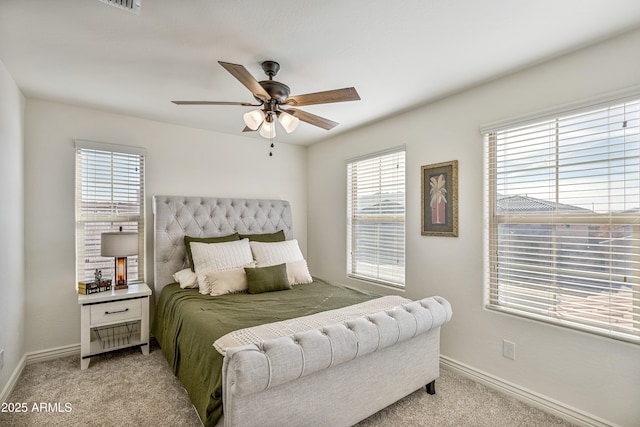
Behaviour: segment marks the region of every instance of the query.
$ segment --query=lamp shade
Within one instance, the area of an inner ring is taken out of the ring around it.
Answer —
[[[274,138],[276,135],[275,125],[275,121],[268,121],[266,119],[260,128],[259,133],[262,137],[270,139]]]
[[[109,232],[101,234],[101,256],[108,257],[124,257],[138,254],[138,233],[134,232]]]
[[[252,130],[257,130],[263,122],[265,118],[265,113],[261,109],[257,109],[246,113],[242,116],[247,127]]]
[[[281,111],[278,117],[280,123],[288,134],[295,130],[299,123],[299,119],[291,114]]]

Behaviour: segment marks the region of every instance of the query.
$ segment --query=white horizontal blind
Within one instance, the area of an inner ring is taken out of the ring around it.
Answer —
[[[405,149],[401,148],[348,162],[347,167],[347,273],[350,276],[403,287],[405,283]]]
[[[507,311],[632,342],[640,342],[640,100],[632,100],[615,103],[574,114],[561,115],[547,120],[487,133],[489,216],[488,231],[489,307]]]
[[[118,231],[122,226],[122,231],[137,232],[139,236],[139,255],[128,257],[128,281],[144,281],[144,168],[145,156],[138,150],[125,150],[129,147],[122,147],[121,152],[119,147],[105,144],[76,142],[76,225],[77,271],[78,281],[93,281],[95,269],[101,270],[104,278],[114,278],[114,257],[100,257],[101,232]]]

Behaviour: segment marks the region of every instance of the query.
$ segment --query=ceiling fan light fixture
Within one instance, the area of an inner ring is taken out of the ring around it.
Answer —
[[[259,133],[262,137],[266,138],[271,139],[275,138],[276,134],[275,123],[275,121],[271,120],[270,122],[267,118],[267,120],[265,120],[260,128]]]
[[[299,123],[299,119],[291,114],[281,111],[278,117],[280,123],[287,133],[292,133],[297,127]]]
[[[243,119],[247,127],[252,130],[256,131],[265,120],[265,115],[264,111],[260,109],[257,109],[252,111],[248,112],[243,115]]]

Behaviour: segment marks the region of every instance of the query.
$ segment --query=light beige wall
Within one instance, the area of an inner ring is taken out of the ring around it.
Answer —
[[[25,99],[2,62],[0,61],[0,181],[2,185],[2,208],[0,214],[0,269],[2,276],[0,283],[0,350],[4,350],[4,366],[0,373],[0,393],[4,390],[12,374],[17,367],[24,353],[24,332],[25,300],[23,210],[24,203],[23,190],[23,152],[24,140],[23,135]]]
[[[29,352],[79,343],[80,313],[75,292],[74,157],[74,138],[143,147],[147,149],[146,168],[146,278],[148,283],[153,284],[153,248],[151,195],[203,195],[229,197],[275,198],[289,200],[293,208],[294,236],[299,240],[302,250],[306,252],[306,148],[283,144],[277,146],[272,157],[268,157],[268,143],[264,140],[223,135],[212,132],[29,98],[26,103],[25,140],[25,237],[27,306],[26,310],[25,351]]]
[[[452,321],[442,329],[442,354],[493,376],[587,413],[624,426],[638,425],[640,412],[640,346],[488,311],[483,308],[483,142],[478,128],[483,124],[519,116],[640,85],[640,31],[635,31],[566,56],[561,57],[353,132],[341,135],[311,147],[309,153],[308,257],[311,271],[319,277],[386,292],[393,291],[346,278],[345,204],[346,182],[345,159],[404,144],[407,151],[406,295],[413,298],[440,294],[452,303],[454,313]],[[420,165],[455,160],[459,160],[459,238],[420,236]],[[516,342],[516,361],[502,358],[502,339]]]

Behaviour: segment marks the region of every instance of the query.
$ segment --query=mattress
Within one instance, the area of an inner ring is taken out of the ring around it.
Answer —
[[[197,289],[182,289],[175,283],[164,287],[158,299],[152,330],[170,366],[187,391],[205,427],[214,426],[222,414],[222,355],[214,348],[213,343],[230,332],[267,323],[282,321],[344,307],[378,298],[378,295],[328,283],[315,278],[313,283],[294,286],[291,290],[253,294],[230,294],[214,297],[200,294]]]

